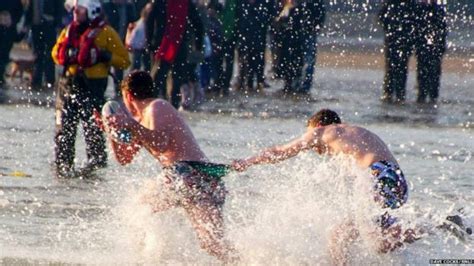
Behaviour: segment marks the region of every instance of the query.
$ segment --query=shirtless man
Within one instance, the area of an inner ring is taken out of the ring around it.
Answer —
[[[228,262],[236,259],[233,248],[224,240],[224,231],[222,210],[227,191],[221,178],[224,174],[220,174],[215,169],[221,166],[210,162],[197,143],[195,138],[190,129],[178,112],[168,102],[153,97],[153,83],[150,75],[143,71],[136,71],[128,75],[122,84],[122,95],[123,101],[132,118],[124,112],[118,112],[105,118],[106,128],[100,119],[100,115],[96,110],[95,118],[100,127],[112,130],[125,129],[131,131],[132,139],[130,143],[120,143],[110,137],[112,149],[119,163],[125,165],[131,162],[142,146],[148,151],[163,165],[163,175],[159,180],[164,186],[143,200],[151,205],[155,212],[166,210],[173,207],[183,207],[187,214],[196,232],[202,248],[222,261]]]
[[[340,153],[352,156],[360,167],[370,169],[371,177],[374,182],[374,199],[384,208],[397,209],[407,201],[408,189],[404,176],[396,160],[386,145],[378,136],[366,129],[356,126],[341,123],[339,116],[333,110],[322,109],[308,120],[306,133],[287,144],[266,149],[257,155],[243,160],[235,160],[232,165],[235,170],[242,171],[255,164],[276,163],[297,155],[301,151],[313,150],[318,153],[331,155]],[[381,234],[384,239],[380,242],[379,251],[384,252],[391,251],[401,246],[405,242],[410,243],[416,240],[414,231],[409,229],[402,233],[401,226],[394,224],[397,219],[386,212],[377,219],[377,223],[381,230]],[[349,244],[358,238],[359,232],[353,221],[349,221],[337,227],[333,232],[330,250],[331,256],[336,264],[345,264],[347,259],[345,252]]]

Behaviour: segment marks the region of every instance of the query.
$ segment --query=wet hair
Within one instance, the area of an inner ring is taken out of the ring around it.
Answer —
[[[337,113],[329,109],[322,109],[316,113],[308,119],[307,124],[308,127],[327,126],[327,125],[336,124],[340,124],[341,120]]]
[[[134,71],[129,73],[126,78],[122,81],[121,88],[122,92],[128,91],[134,97],[141,100],[149,98],[155,98],[154,91],[154,86],[153,81],[150,75],[145,71]]]

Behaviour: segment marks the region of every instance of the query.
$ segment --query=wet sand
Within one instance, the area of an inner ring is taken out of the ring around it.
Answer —
[[[331,51],[331,48],[327,47],[321,47],[320,51],[317,56],[317,68],[340,68],[363,69],[375,69],[383,70],[385,67],[385,60],[383,52],[376,53],[372,52],[351,51]],[[459,54],[447,53],[443,60],[442,70],[446,73],[456,73],[460,75],[473,74],[474,72],[474,56],[466,54],[465,55]],[[416,71],[416,61],[414,56],[411,56],[409,64],[409,72]]]

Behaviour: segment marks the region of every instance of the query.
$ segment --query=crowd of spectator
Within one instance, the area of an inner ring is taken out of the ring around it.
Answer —
[[[208,97],[228,97],[230,91],[240,91],[247,94],[263,92],[269,86],[265,78],[265,67],[271,67],[276,77],[285,80],[284,94],[309,94],[315,64],[317,35],[323,24],[325,15],[325,8],[322,0],[287,0],[283,1],[271,0],[228,0],[224,1],[210,0],[103,0],[101,4],[101,16],[118,34],[129,53],[132,65],[126,70],[112,67],[110,73],[113,77],[116,96],[120,94],[120,84],[125,71],[142,69],[150,72],[154,80],[156,96],[166,98],[177,108],[191,108],[203,102]],[[74,1],[68,0],[13,0],[0,3],[0,32],[2,39],[0,53],[0,88],[5,86],[4,76],[10,59],[9,54],[14,42],[22,41],[29,44],[34,55],[35,63],[31,83],[32,90],[41,91],[53,87],[58,81],[51,53],[54,44],[60,31],[72,21]],[[270,50],[272,60],[266,60],[266,54]],[[237,82],[231,83],[235,72]]]

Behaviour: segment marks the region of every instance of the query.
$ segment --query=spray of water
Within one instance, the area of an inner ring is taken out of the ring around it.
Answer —
[[[227,237],[235,246],[241,259],[240,263],[260,265],[277,264],[291,265],[298,264],[331,264],[329,249],[333,230],[340,224],[352,219],[360,232],[360,237],[349,249],[350,264],[394,264],[417,261],[421,263],[440,254],[450,257],[454,254],[465,257],[467,248],[472,247],[470,243],[461,243],[448,235],[441,233],[431,234],[414,244],[405,246],[399,251],[388,254],[380,254],[376,251],[380,238],[378,229],[372,220],[384,212],[372,199],[370,174],[366,169],[361,169],[349,158],[342,156],[321,159],[310,153],[277,165],[255,166],[245,173],[233,173],[227,177],[227,184],[230,192],[225,206]],[[114,241],[126,261],[150,263],[188,263],[209,264],[217,261],[199,248],[199,244],[184,211],[177,209],[168,210],[162,213],[152,213],[151,208],[141,202],[144,196],[155,194],[161,189],[155,180],[147,180],[145,183],[132,190],[114,212],[117,217],[114,230],[119,229],[118,239]],[[428,206],[423,207],[416,202],[409,202],[406,206],[392,213],[404,227],[415,227],[423,225],[427,228],[432,228],[443,214],[438,214]],[[444,246],[447,242],[454,244],[451,249]]]

